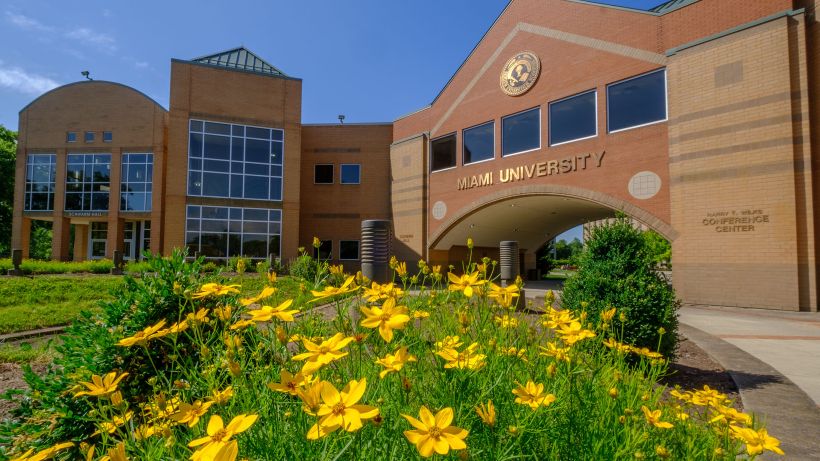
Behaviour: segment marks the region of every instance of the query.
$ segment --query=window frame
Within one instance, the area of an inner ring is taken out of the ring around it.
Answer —
[[[339,240],[339,251],[338,253],[339,261],[359,261],[361,258],[361,244],[360,240]],[[357,248],[357,257],[354,259],[342,258],[342,244],[351,242],[356,242]]]
[[[102,141],[106,143],[110,143],[113,142],[113,132],[111,131],[103,131],[102,140]]]
[[[77,141],[77,132],[75,131],[67,131],[66,134],[66,142],[69,143],[76,143]]]
[[[29,152],[24,155],[26,155],[25,172],[23,190],[23,212],[53,212],[56,199],[57,158],[56,153],[48,152]],[[30,181],[29,170],[33,170],[35,164],[38,163],[32,161],[34,157],[48,157],[49,173],[49,182]],[[36,192],[42,194],[46,194],[46,209],[34,209],[31,207],[34,191],[33,192],[34,185],[41,185],[48,184],[49,190],[46,192]]]
[[[153,188],[154,156],[153,152],[125,152],[121,154],[120,167],[121,172],[120,176],[119,201],[120,204],[119,209],[120,212],[134,213],[150,213],[153,208]],[[151,198],[146,204],[146,209],[142,210],[131,210],[123,209],[123,195],[130,192],[122,191],[123,187],[128,187],[129,184],[141,184],[145,186],[146,190],[142,191],[143,194],[150,194]],[[129,168],[131,164],[136,165],[146,165],[146,171],[149,164],[151,167],[151,179],[146,178],[144,181],[129,181],[127,175],[123,174],[123,169],[127,164]],[[145,155],[146,159],[145,163],[130,162],[131,155]],[[150,157],[150,163],[148,160]]]
[[[112,211],[110,206],[112,194],[117,194],[117,201],[119,204],[119,186],[115,189],[112,179],[113,173],[113,169],[114,155],[109,152],[68,152],[66,155],[66,173],[64,178],[63,207],[64,211],[73,212],[105,212],[107,213]],[[68,191],[69,179],[69,173],[72,165],[78,165],[79,163],[70,161],[72,156],[77,156],[82,157],[82,162],[83,170],[90,164],[92,169],[91,180],[87,180],[88,176],[83,174],[82,181],[72,182],[74,184],[79,184],[83,186],[83,190],[79,192],[75,191]],[[93,161],[95,156],[108,156],[108,181],[96,182],[93,170],[95,165],[107,165],[103,163],[98,164]],[[108,199],[104,208],[94,208],[94,196],[104,194],[108,194]],[[78,195],[81,197],[81,205],[79,209],[75,208],[69,208],[68,204],[69,196],[75,196]],[[101,189],[107,183],[108,192],[96,191],[85,191],[87,184],[92,190],[95,185],[100,185]],[[88,208],[85,205],[85,199],[87,195],[91,204]],[[90,156],[92,161],[87,161]]]
[[[313,180],[314,185],[330,185],[335,184],[335,164],[331,163],[318,163],[314,165],[314,176]],[[331,181],[329,182],[316,182],[317,178],[316,175],[318,166],[330,166],[332,170]]]
[[[462,144],[462,154],[461,158],[462,166],[474,165],[495,160],[497,155],[495,140],[496,136],[495,129],[495,119],[489,121],[468,127],[461,130]],[[489,158],[481,160],[469,162],[470,163],[465,162],[465,151],[466,149],[465,134],[467,131],[479,128],[489,124],[493,125],[492,135],[493,135],[492,143],[493,149],[492,156]]]
[[[522,110],[515,113],[504,116],[501,119],[501,158],[505,158],[540,150],[543,146],[542,132],[543,124],[542,109],[541,104],[537,106]],[[537,109],[538,115],[538,147],[506,154],[504,154],[504,121],[509,118],[529,112]]]
[[[264,257],[249,257],[253,260],[259,260],[266,259],[273,252],[270,244],[273,237],[278,237],[278,246],[275,253],[280,259],[282,255],[283,213],[281,208],[265,208],[241,206],[215,205],[198,205],[186,204],[185,239],[185,246],[198,253],[202,253],[202,234],[219,234],[227,238],[226,247],[227,254],[223,257],[215,256],[205,256],[206,259],[227,261],[230,257],[239,255],[246,256],[245,247],[245,234],[266,236],[266,243],[267,253]],[[243,232],[245,222],[261,223],[266,221],[268,232],[262,234],[251,232]],[[227,222],[226,232],[203,231],[203,221]],[[204,208],[226,209],[227,216],[225,220],[209,217],[203,217]],[[256,219],[245,219],[246,210],[267,212],[267,221]],[[240,253],[231,253],[231,235],[238,238]],[[189,237],[196,234],[196,248],[190,244]],[[270,229],[277,223],[279,233],[271,233]],[[278,211],[278,220],[271,218],[271,211]],[[241,218],[232,217],[235,209],[241,210],[239,214]],[[189,224],[197,224],[195,229],[189,228]],[[233,225],[239,223],[238,227]],[[192,210],[197,212],[192,214]]]
[[[333,239],[327,239],[325,240],[320,240],[320,244],[319,248],[313,247],[313,254],[314,258],[318,261],[334,261],[333,254]],[[321,247],[327,243],[330,245],[330,249],[329,249],[327,258],[321,258],[320,255]]]
[[[87,143],[94,143],[96,138],[95,134],[97,134],[93,131],[85,131],[84,134],[84,142]]]
[[[429,139],[429,162],[430,174],[451,170],[456,168],[459,166],[458,151],[458,132],[454,131],[437,137]],[[455,164],[452,166],[436,170],[433,170],[433,142],[446,138],[452,136],[453,136],[455,143]]]
[[[361,185],[361,172],[362,168],[360,163],[343,163],[339,165],[339,183],[343,185]],[[343,168],[346,166],[356,166],[358,171],[358,180],[355,182],[344,182]]]
[[[668,76],[667,67],[662,67],[657,69],[614,82],[607,84],[606,87],[607,133],[612,134],[653,125],[661,123],[668,122],[669,118],[669,99]],[[610,108],[609,91],[611,87],[639,78],[647,76],[658,72],[662,72],[664,77],[664,101],[665,115],[664,119],[619,129],[613,131],[610,128]]]
[[[588,90],[565,97],[548,103],[548,109],[549,117],[547,127],[548,142],[550,147],[554,147],[585,140],[596,138],[599,136],[599,118],[598,113],[599,107],[597,91],[597,87],[592,89]],[[553,104],[560,103],[576,97],[579,97],[590,93],[594,93],[595,134],[580,138],[563,141],[556,143],[552,143],[552,126],[551,128],[552,116],[550,110]]]

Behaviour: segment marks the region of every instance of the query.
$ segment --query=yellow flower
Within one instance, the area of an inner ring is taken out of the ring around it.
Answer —
[[[481,404],[475,407],[476,412],[484,424],[494,428],[496,421],[496,415],[495,408],[491,399],[485,404]]]
[[[544,326],[551,329],[558,329],[565,325],[571,324],[575,319],[570,311],[566,310],[556,310],[550,306],[547,311],[543,316],[546,320],[541,324]]]
[[[114,447],[108,450],[107,458],[103,457],[100,461],[128,461],[125,451],[125,443],[121,441]]]
[[[632,347],[626,344],[621,343],[617,341],[613,338],[609,338],[602,343],[606,346],[611,349],[621,353],[626,353],[631,351]]]
[[[200,287],[198,292],[193,294],[193,298],[196,299],[204,298],[210,296],[223,296],[231,294],[238,294],[239,292],[240,285],[222,285],[218,283],[206,283]]]
[[[99,429],[92,434],[95,435],[100,434],[104,432],[109,433],[114,433],[117,429],[119,427],[123,425],[133,417],[133,411],[129,411],[122,415],[114,415],[110,421],[105,421],[99,424]]]
[[[324,386],[324,381],[317,379],[307,387],[297,390],[297,394],[303,403],[303,411],[310,415],[315,416],[322,402],[321,394]]]
[[[269,297],[276,293],[277,289],[273,287],[267,286],[256,296],[248,298],[240,298],[239,303],[243,306],[248,306],[252,304],[256,303],[261,300]]]
[[[311,301],[317,301],[325,298],[347,293],[355,290],[358,288],[353,283],[355,276],[349,276],[345,281],[340,287],[327,286],[321,291],[311,290],[312,295],[316,298]]]
[[[148,414],[146,419],[151,420],[161,419],[169,417],[177,412],[180,401],[178,397],[174,397],[170,399],[165,398],[164,394],[159,394],[153,399],[142,406],[143,411]]]
[[[430,315],[430,313],[426,311],[422,310],[415,310],[410,314],[413,319],[419,319],[428,318]]]
[[[70,442],[65,442],[53,446],[35,454],[32,448],[19,457],[12,460],[13,461],[40,461],[48,459],[54,456],[59,451],[74,446],[74,443]]]
[[[542,356],[547,356],[554,357],[556,360],[569,362],[571,361],[570,352],[571,349],[568,347],[559,348],[552,343],[547,343],[547,347],[538,346],[543,351],[538,354]]]
[[[405,277],[407,274],[406,262],[399,262],[396,266],[395,270],[397,274],[400,277]]]
[[[219,306],[213,309],[214,314],[220,321],[229,321],[232,317],[232,310],[231,306]]]
[[[645,417],[647,422],[655,427],[665,429],[673,428],[675,426],[668,422],[661,421],[661,410],[656,410],[652,411],[645,406],[641,406],[641,409]]]
[[[389,262],[389,267],[394,270],[398,264],[398,261],[394,254],[393,256],[390,257]]]
[[[658,359],[663,358],[662,354],[652,351],[645,347],[640,348],[634,347],[630,347],[630,351],[636,354],[652,359]]]
[[[780,442],[777,438],[769,436],[767,431],[764,427],[756,431],[749,428],[742,428],[735,426],[730,426],[734,437],[746,444],[747,452],[749,456],[755,456],[761,453],[765,450],[771,451],[780,455],[784,455],[784,452],[779,448]]]
[[[476,271],[471,274],[465,274],[460,277],[456,276],[452,272],[448,272],[448,278],[450,282],[448,289],[451,291],[462,291],[467,298],[472,297],[474,288],[482,285],[486,282],[479,280],[480,273]]]
[[[691,393],[691,397],[690,402],[695,405],[702,406],[708,405],[717,407],[728,401],[728,399],[725,394],[723,394],[716,390],[712,389],[706,384],[703,389]]]
[[[477,353],[478,347],[478,343],[473,343],[461,352],[453,348],[443,348],[436,353],[447,361],[444,366],[445,369],[457,368],[459,369],[480,370],[485,364],[486,355]]]
[[[319,248],[321,247],[321,241],[318,237],[314,236],[312,242],[313,247],[318,249]]]
[[[211,402],[219,405],[227,403],[233,395],[233,390],[232,386],[228,386],[228,387],[221,391],[217,390],[213,390],[212,393]]]
[[[153,337],[161,337],[170,334],[177,334],[184,331],[188,329],[189,325],[187,321],[183,320],[182,322],[178,322],[173,324],[166,329],[161,330],[156,333]]]
[[[616,312],[616,308],[613,307],[601,313],[601,319],[605,322],[609,323],[613,319]]]
[[[502,328],[514,328],[518,326],[518,319],[505,314],[504,316],[495,316],[494,321]]]
[[[393,297],[394,298],[400,298],[403,294],[403,290],[395,286],[393,282],[383,284],[379,284],[376,282],[371,282],[371,288],[365,288],[363,294],[364,299],[369,302],[378,302],[381,300]]]
[[[472,238],[468,238],[466,243],[467,243],[468,250],[469,249],[473,249],[474,245],[473,239]]]
[[[186,424],[190,427],[194,426],[198,423],[199,419],[207,413],[208,409],[215,402],[209,401],[204,403],[198,400],[192,404],[184,403],[180,404],[178,412],[170,417],[170,418],[180,424]]]
[[[520,404],[527,405],[533,410],[535,410],[542,406],[547,406],[554,402],[557,398],[552,394],[544,394],[544,384],[537,384],[532,381],[528,381],[524,387],[519,382],[518,387],[511,392],[516,396],[515,402]]]
[[[334,336],[318,345],[307,339],[303,339],[304,346],[308,351],[294,356],[291,359],[298,361],[306,360],[302,370],[302,374],[311,374],[318,370],[323,366],[328,364],[335,360],[345,357],[349,353],[340,351],[349,344],[355,338],[351,337],[346,337],[341,333],[336,333]]]
[[[277,276],[276,272],[272,271],[270,272],[268,272],[266,276],[269,284],[273,285],[274,284],[277,282]]]
[[[469,435],[467,430],[451,425],[454,414],[452,408],[444,408],[434,416],[426,407],[422,406],[419,412],[420,420],[408,415],[401,414],[415,429],[403,431],[409,442],[415,445],[422,457],[431,457],[434,452],[445,456],[450,450],[460,450],[468,448],[463,440]]]
[[[377,359],[375,363],[383,366],[386,370],[381,371],[379,375],[382,380],[389,372],[399,372],[407,362],[414,362],[417,360],[415,356],[409,354],[407,346],[402,346],[393,354],[388,354],[383,358]]]
[[[201,323],[207,323],[211,320],[207,317],[209,310],[204,308],[200,308],[196,313],[189,313],[186,317],[186,322],[190,323],[195,325]]]
[[[529,362],[528,361],[526,353],[527,349],[525,348],[521,348],[519,349],[513,346],[506,348],[502,346],[498,349],[500,353],[511,357],[515,357],[520,359],[525,362]]]
[[[442,350],[449,349],[453,349],[463,346],[459,336],[451,336],[447,335],[443,340],[435,342],[435,350],[438,352]]]
[[[722,405],[719,405],[713,408],[715,416],[708,422],[713,423],[719,421],[725,421],[728,423],[737,423],[745,425],[749,425],[752,424],[752,417],[745,413],[737,411],[735,408]]]
[[[502,287],[494,283],[490,283],[490,291],[488,295],[491,299],[494,299],[502,308],[510,308],[514,303],[516,299],[520,296],[518,285],[509,285],[506,287]]]
[[[118,376],[116,372],[111,372],[102,377],[95,375],[92,376],[92,382],[81,382],[81,384],[89,390],[75,393],[75,397],[86,395],[98,397],[104,397],[115,392],[118,384],[129,373],[125,372]]]
[[[655,452],[657,456],[663,459],[665,459],[671,456],[671,454],[667,448],[661,445],[659,445],[655,447]]]
[[[280,383],[268,383],[267,386],[271,390],[290,394],[294,396],[298,395],[299,389],[308,386],[311,382],[311,375],[305,375],[300,372],[292,374],[283,368],[280,372]]]
[[[403,329],[410,320],[406,306],[397,306],[395,298],[389,298],[384,302],[382,307],[375,306],[371,308],[362,306],[361,310],[366,318],[361,320],[360,325],[366,328],[378,328],[380,336],[388,343],[393,340],[393,329]]]
[[[287,322],[294,322],[294,314],[299,312],[296,309],[288,310],[294,300],[290,299],[283,302],[274,308],[270,306],[263,306],[259,309],[253,310],[247,312],[252,318],[250,319],[254,322],[267,322],[274,318]]]
[[[581,323],[577,321],[573,321],[569,324],[563,324],[555,331],[561,338],[563,342],[569,346],[575,345],[573,344],[584,339],[595,337],[597,335],[590,330],[582,328]]]
[[[255,325],[255,322],[252,320],[241,320],[237,322],[236,322],[230,326],[230,330],[238,330],[246,328]]]
[[[366,389],[366,379],[350,381],[340,393],[333,385],[324,381],[321,393],[322,401],[316,414],[320,417],[319,421],[308,430],[307,439],[315,440],[335,431],[340,428],[348,432],[353,432],[358,430],[363,426],[362,421],[376,417],[379,413],[379,409],[371,406],[358,404]]]
[[[165,325],[166,321],[163,319],[154,325],[146,328],[130,337],[120,340],[116,345],[127,347],[135,345],[143,346],[151,339],[163,336],[167,333],[167,329],[164,334],[160,332],[161,328]]]
[[[246,431],[250,426],[254,424],[258,417],[257,415],[240,414],[231,420],[226,428],[221,417],[217,415],[211,416],[207,426],[207,432],[208,436],[193,440],[187,445],[190,447],[195,447],[202,446],[191,457],[192,460],[204,460],[217,459],[216,454],[224,447],[229,444],[230,439],[236,434]]]
[[[138,426],[135,430],[134,436],[138,440],[146,439],[155,435],[160,434],[167,438],[168,437],[172,437],[171,423],[167,421],[155,424]]]

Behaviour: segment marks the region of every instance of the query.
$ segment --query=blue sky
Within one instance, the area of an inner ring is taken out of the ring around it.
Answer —
[[[273,0],[129,1],[96,0],[75,2],[32,0],[4,0],[0,9],[0,86],[0,124],[16,131],[19,109],[50,88],[82,79],[80,71],[89,70],[93,79],[116,81],[140,90],[167,108],[171,58],[189,59],[243,45],[286,73],[303,79],[303,123],[335,122],[338,114],[345,114],[347,122],[389,121],[427,105],[441,89],[506,5],[507,0],[317,0],[287,1]],[[642,9],[654,6],[663,0],[613,0],[606,3]]]

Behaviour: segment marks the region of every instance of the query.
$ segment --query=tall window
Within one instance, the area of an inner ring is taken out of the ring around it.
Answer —
[[[54,196],[56,169],[56,154],[27,154],[26,177],[24,203],[24,209],[27,211],[51,211],[54,207]]]
[[[489,122],[484,124],[463,130],[463,164],[467,164],[492,159],[494,156],[494,122]]]
[[[361,168],[360,164],[340,164],[340,184],[360,184]]]
[[[535,108],[502,118],[502,156],[510,155],[540,148],[540,135],[541,131],[540,122],[540,108]]]
[[[597,105],[596,100],[597,92],[594,90],[550,103],[549,108],[549,126],[550,144],[555,145],[597,136]]]
[[[456,166],[456,134],[454,133],[432,140],[431,143],[431,171],[437,171],[451,168]]]
[[[72,211],[107,211],[109,203],[110,185],[111,154],[69,154],[67,158],[66,188],[65,199],[65,209]]]
[[[663,121],[667,119],[667,106],[666,73],[665,68],[656,71],[609,85],[607,91],[608,128],[610,132],[628,129]]]
[[[339,260],[359,260],[359,240],[341,240],[339,243]]]
[[[195,196],[273,200],[282,200],[283,157],[283,130],[232,124],[190,120],[188,195]]]
[[[281,210],[274,210],[249,208],[200,206],[188,205],[187,210],[186,233],[186,244],[191,251],[210,258],[226,258],[240,255],[253,258],[265,258],[270,254],[280,255],[281,217]]]
[[[333,184],[334,180],[334,164],[318,164],[314,166],[314,184]]]
[[[150,153],[146,154],[126,154],[122,155],[120,209],[124,211],[151,211],[152,205],[153,154]]]

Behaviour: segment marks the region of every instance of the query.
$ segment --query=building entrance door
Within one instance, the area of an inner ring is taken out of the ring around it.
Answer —
[[[101,259],[105,257],[107,252],[107,237],[108,227],[107,222],[91,222],[90,226],[88,252],[88,259]]]
[[[123,250],[123,258],[126,260],[142,259],[142,255],[145,250],[150,250],[150,238],[151,220],[144,221],[126,221],[124,229]]]

